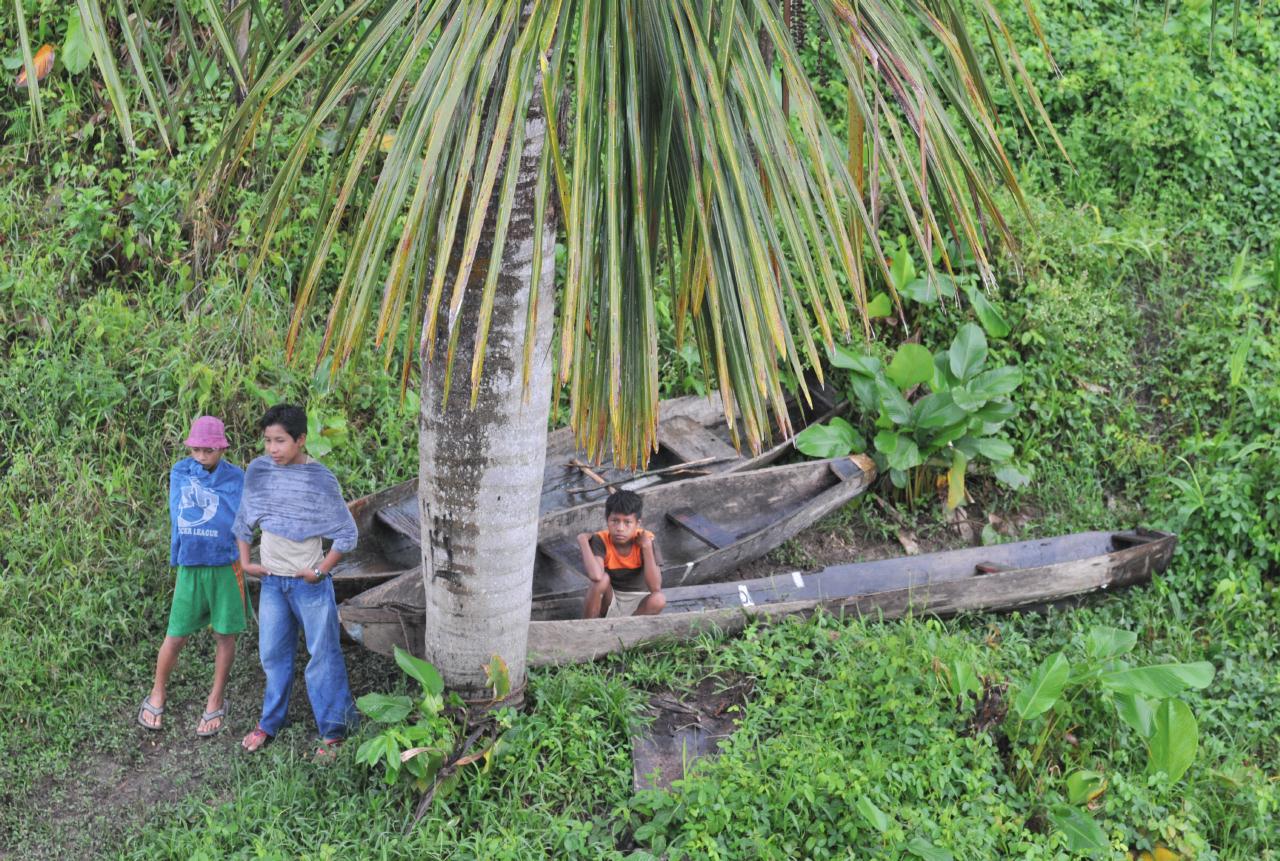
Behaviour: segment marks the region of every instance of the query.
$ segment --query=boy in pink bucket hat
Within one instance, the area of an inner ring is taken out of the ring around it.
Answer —
[[[246,628],[244,595],[234,565],[239,555],[232,528],[243,490],[244,471],[221,458],[228,447],[223,421],[208,415],[196,418],[185,441],[189,455],[175,464],[170,473],[169,505],[171,528],[170,563],[178,569],[166,637],[158,653],[153,686],[139,708],[137,723],[149,730],[161,730],[165,708],[167,680],[189,635],[210,626],[216,643],[214,678],[196,734],[211,737],[223,728],[226,716],[224,690],[235,655],[235,636]]]

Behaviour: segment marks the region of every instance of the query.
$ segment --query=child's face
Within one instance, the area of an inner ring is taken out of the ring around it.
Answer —
[[[640,530],[640,518],[636,515],[614,513],[609,515],[606,520],[606,525],[613,543],[627,543],[634,539]]]
[[[188,446],[188,450],[191,457],[203,466],[206,470],[211,471],[215,469],[223,454],[223,450],[214,448],[192,447]]]
[[[274,424],[265,428],[263,432],[264,447],[265,451],[277,465],[289,465],[303,462],[305,455],[303,451],[306,437],[305,433],[294,439],[282,425]]]

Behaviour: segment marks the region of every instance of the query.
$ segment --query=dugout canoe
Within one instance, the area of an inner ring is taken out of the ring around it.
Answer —
[[[528,641],[529,663],[536,666],[586,662],[610,653],[664,639],[690,639],[709,631],[736,632],[752,618],[768,619],[810,615],[818,609],[879,619],[895,619],[910,613],[944,617],[966,612],[1001,611],[1040,607],[1097,591],[1116,589],[1147,582],[1169,565],[1176,543],[1175,534],[1140,528],[1131,532],[1086,532],[1044,539],[871,562],[830,566],[814,573],[790,573],[756,580],[714,584],[670,590],[666,609],[659,616],[585,620],[532,621]]]
[[[1176,535],[1142,528],[1121,532],[1094,531],[1029,541],[868,562],[834,565],[811,573],[793,572],[757,579],[664,589],[669,603],[659,616],[586,620],[566,617],[570,606],[560,601],[535,602],[528,638],[528,661],[535,666],[586,662],[617,651],[667,639],[688,640],[712,631],[735,633],[754,617],[767,620],[812,614],[816,609],[880,619],[896,619],[910,612],[944,617],[966,612],[1033,609],[1091,593],[1142,584],[1169,565],[1176,543]],[[417,607],[354,608],[351,601],[342,608],[343,622],[350,634],[376,651],[391,653],[396,644],[421,654],[424,637],[420,599]]]
[[[766,553],[867,489],[875,478],[875,467],[868,457],[859,455],[715,475],[638,489],[645,502],[644,526],[652,531],[661,555],[664,590],[718,579]],[[559,618],[579,611],[586,587],[576,535],[601,529],[604,522],[603,500],[543,515],[533,577],[534,618]],[[407,626],[419,625],[425,603],[420,569],[412,570],[346,600],[339,610],[345,628],[352,637],[375,651],[389,652]]]
[[[718,392],[708,397],[689,396],[665,400],[659,404],[659,448],[642,474],[609,466],[590,467],[591,473],[610,486],[635,489],[682,480],[691,475],[737,473],[758,469],[773,463],[790,449],[791,439],[778,440],[757,455],[741,456],[733,446]],[[413,479],[348,503],[360,533],[357,549],[345,557],[333,571],[335,591],[340,600],[397,577],[420,564],[418,503],[416,497],[417,480]],[[549,433],[540,511],[542,515],[604,499],[609,491],[573,462],[585,463],[586,457],[577,449],[570,428],[561,428]],[[812,422],[828,420],[842,405],[835,390],[810,383],[811,404],[795,396],[787,401],[793,432],[798,432]],[[679,466],[692,463],[688,472]]]

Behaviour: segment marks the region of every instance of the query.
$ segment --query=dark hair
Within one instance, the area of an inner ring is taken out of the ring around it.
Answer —
[[[268,409],[262,416],[258,423],[258,430],[263,431],[273,425],[280,425],[295,441],[307,433],[307,414],[303,408],[292,404],[276,404]]]
[[[639,519],[642,513],[643,499],[637,492],[626,490],[619,490],[607,497],[605,505],[605,514],[606,518],[614,514],[627,515],[633,515]]]

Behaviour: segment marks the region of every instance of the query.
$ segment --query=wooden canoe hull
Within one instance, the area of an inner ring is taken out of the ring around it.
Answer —
[[[896,619],[911,613],[943,617],[974,611],[1006,611],[1051,603],[1097,591],[1142,584],[1169,565],[1177,537],[1168,533],[1147,533],[1145,542],[1091,557],[987,574],[923,579],[884,591],[776,601],[743,606],[669,613],[649,617],[531,622],[528,641],[529,663],[534,666],[588,662],[610,653],[668,639],[687,640],[712,631],[731,633],[741,630],[752,618],[771,620],[791,616],[806,617],[818,610],[879,619]],[[959,552],[988,558],[998,548],[993,547]],[[765,585],[756,580],[760,597],[766,593]],[[1087,533],[1083,535],[1111,535],[1107,533]],[[834,566],[847,569],[857,566]]]
[[[528,640],[529,662],[536,666],[586,662],[614,652],[668,639],[687,640],[709,632],[737,632],[752,618],[771,620],[791,616],[805,617],[819,610],[888,620],[912,613],[945,617],[959,613],[1033,608],[1094,592],[1144,583],[1169,565],[1177,539],[1173,534],[1142,530],[1132,533],[1091,532],[1041,540],[864,563],[832,566],[817,572],[669,589],[667,609],[659,616],[585,620],[580,619],[532,620]],[[421,606],[353,606],[346,603],[340,611],[344,627],[354,638],[375,651],[391,654],[396,645],[421,654],[425,636]],[[977,565],[1018,566],[993,573],[977,574]]]

